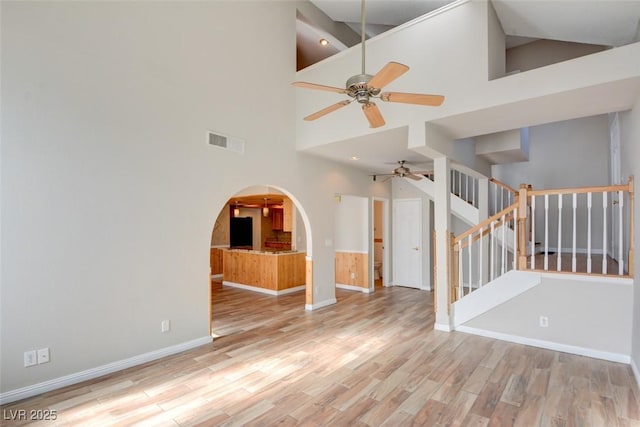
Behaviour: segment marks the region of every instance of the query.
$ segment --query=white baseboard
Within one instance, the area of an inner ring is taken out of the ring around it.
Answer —
[[[142,354],[129,358],[68,375],[0,394],[0,404],[5,404],[31,397],[47,392],[71,385],[103,376],[115,372],[175,354],[200,346],[211,343],[213,339],[210,335],[194,340]]]
[[[573,354],[620,363],[630,364],[632,358],[628,355],[608,352],[592,349],[548,341],[518,336],[475,328],[462,325],[455,328],[456,331],[477,335],[520,344]]]
[[[251,291],[270,295],[275,296],[288,294],[300,291],[305,289],[307,287],[304,285],[300,286],[277,291],[249,285],[243,284],[227,281],[223,281],[223,285],[227,286]]]
[[[336,302],[338,301],[334,298],[327,300],[318,303],[310,304],[306,304],[305,306],[305,310],[310,311],[311,311],[331,305],[338,303]]]
[[[217,274],[215,274],[211,275],[211,279],[219,279],[223,278],[223,274],[221,273]]]
[[[434,330],[442,331],[446,332],[450,332],[453,330],[449,324],[446,324],[434,323]]]
[[[640,370],[635,362],[635,359],[632,358],[630,364],[636,380],[636,382],[639,388],[640,388]]]
[[[336,283],[336,287],[342,289],[346,290],[355,291],[366,293],[370,293],[371,292],[369,288],[365,288],[357,286],[344,284]]]

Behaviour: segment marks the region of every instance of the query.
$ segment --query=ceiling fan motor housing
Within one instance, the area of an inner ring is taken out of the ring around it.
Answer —
[[[380,93],[380,89],[372,88],[367,85],[373,76],[366,74],[358,74],[349,78],[346,83],[347,93],[350,97],[355,98],[357,102],[364,104],[369,104],[369,97],[378,95]]]

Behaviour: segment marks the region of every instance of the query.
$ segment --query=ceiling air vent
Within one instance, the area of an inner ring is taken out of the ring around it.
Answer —
[[[209,131],[208,134],[208,144],[215,146],[242,154],[244,153],[244,149],[245,141],[239,138],[227,136],[222,134]]]

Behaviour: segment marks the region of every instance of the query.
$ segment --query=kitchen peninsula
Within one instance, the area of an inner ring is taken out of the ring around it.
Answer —
[[[223,285],[242,288],[273,295],[278,295],[304,290],[306,278],[305,252],[289,251],[276,252],[270,251],[260,251],[237,249],[222,249],[223,261]]]

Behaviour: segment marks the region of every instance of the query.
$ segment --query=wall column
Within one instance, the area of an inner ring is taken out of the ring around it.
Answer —
[[[450,297],[449,284],[449,256],[450,252],[449,237],[451,230],[450,205],[450,192],[451,188],[450,173],[450,163],[447,157],[434,158],[435,188],[435,198],[434,227],[436,235],[435,242],[436,259],[435,274],[435,294],[436,314],[434,329],[448,331],[452,330],[449,312]]]

